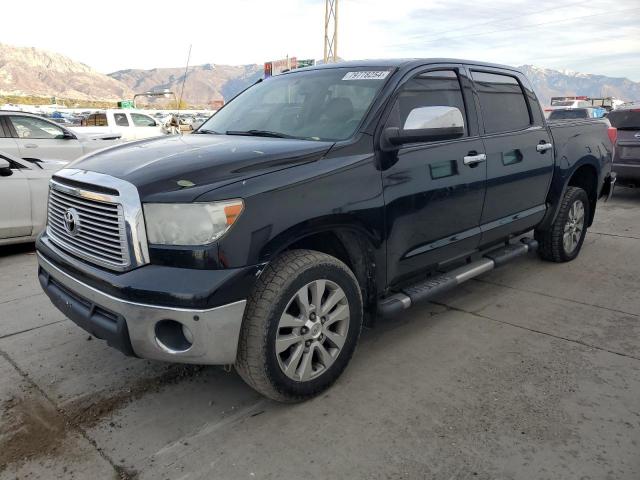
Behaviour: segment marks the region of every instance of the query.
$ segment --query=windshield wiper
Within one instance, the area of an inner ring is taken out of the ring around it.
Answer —
[[[220,134],[219,132],[211,130],[205,129],[200,129],[194,133],[212,134]]]
[[[252,129],[253,130],[240,131],[236,131],[232,130],[226,131],[226,135],[234,135],[257,136],[262,137],[285,138],[296,138],[296,137],[289,135],[277,132],[264,130]]]

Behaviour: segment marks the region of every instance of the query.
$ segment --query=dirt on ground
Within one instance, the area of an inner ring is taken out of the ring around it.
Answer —
[[[66,436],[70,426],[64,417],[46,400],[37,395],[31,396],[26,395],[22,397],[12,397],[2,403],[0,420],[0,472],[10,464],[22,462],[34,457],[56,455]]]
[[[165,386],[198,376],[205,367],[189,365],[170,365],[165,372],[156,377],[142,380],[125,390],[117,391],[108,396],[92,396],[72,403],[63,409],[59,409],[32,388],[28,388],[19,394],[4,401],[0,407],[0,473],[12,464],[20,464],[30,459],[49,456],[59,456],[64,454],[61,448],[68,434],[73,430],[82,431],[95,425],[129,403],[147,393],[160,390]],[[137,476],[137,472],[115,465],[118,480],[134,480]]]

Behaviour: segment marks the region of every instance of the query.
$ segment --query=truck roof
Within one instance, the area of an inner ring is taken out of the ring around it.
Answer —
[[[434,63],[452,63],[504,69],[522,73],[519,70],[510,66],[477,61],[451,58],[397,58],[395,59],[371,59],[347,61],[323,64],[291,70],[285,73],[294,73],[297,71],[306,71],[318,69],[344,68],[381,67],[394,67],[398,68],[405,67],[413,68],[422,65]]]

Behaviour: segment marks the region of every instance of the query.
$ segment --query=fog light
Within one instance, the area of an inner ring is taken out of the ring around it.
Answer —
[[[155,335],[158,346],[168,353],[173,354],[185,352],[190,349],[193,343],[193,334],[186,326],[174,320],[165,319],[158,322],[155,326]]]

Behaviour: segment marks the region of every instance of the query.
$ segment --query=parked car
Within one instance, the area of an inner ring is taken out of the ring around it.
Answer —
[[[74,160],[90,152],[105,148],[120,143],[119,135],[97,135],[93,137],[74,133],[69,129],[52,121],[33,114],[22,112],[0,111],[0,151],[19,158],[26,158]]]
[[[617,128],[617,138],[616,142],[613,169],[616,172],[619,183],[630,186],[640,186],[640,108],[636,106],[617,109],[610,112],[607,117],[613,127]]]
[[[49,181],[54,172],[68,164],[68,162],[43,160],[25,160],[0,151],[0,245],[29,242],[34,241],[36,237],[45,227]]]
[[[78,133],[89,134],[117,134],[121,136],[123,140],[136,140],[165,135],[166,133],[161,124],[149,115],[139,112],[122,109],[110,109],[103,112],[93,113],[87,116],[82,122],[80,127],[72,127],[71,130]]]
[[[582,108],[559,108],[551,111],[548,117],[548,121],[559,120],[575,119],[598,118],[604,117],[607,112],[604,108],[584,107]]]
[[[300,401],[324,391],[340,376],[354,352],[363,323],[371,325],[376,317],[395,314],[535,249],[546,260],[565,263],[577,257],[595,213],[597,198],[610,193],[612,144],[606,122],[593,118],[547,124],[530,83],[520,71],[509,67],[450,59],[349,62],[311,67],[275,76],[252,86],[224,106],[192,135],[163,137],[94,154],[55,174],[51,184],[48,227],[37,243],[40,284],[56,306],[81,327],[126,354],[150,359],[201,364],[233,364],[247,383],[266,396],[281,401]],[[519,235],[533,230],[535,238],[518,241]]]

